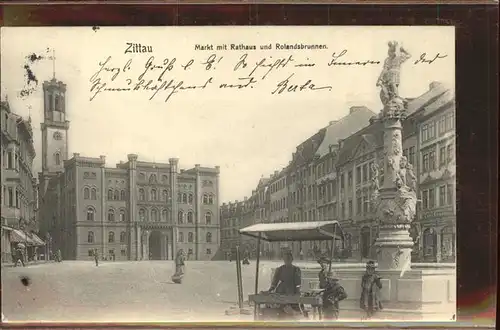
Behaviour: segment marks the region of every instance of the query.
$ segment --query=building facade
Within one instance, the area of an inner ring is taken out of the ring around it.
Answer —
[[[455,98],[451,91],[445,91],[433,103],[423,108],[416,114],[419,118],[417,128],[418,157],[419,161],[418,174],[419,190],[421,203],[419,209],[417,221],[421,248],[418,253],[421,260],[432,262],[455,262],[456,258],[456,164]]]
[[[223,203],[220,210],[220,229],[221,249],[224,255],[224,259],[226,259],[234,257],[237,246],[240,246],[240,236],[239,231],[243,213],[244,212],[245,202],[236,200],[235,202]]]
[[[377,165],[381,176],[379,184],[383,181],[383,128],[375,113],[365,107],[352,107],[349,114],[338,121],[334,121],[298,146],[286,171],[286,179],[288,221],[339,220],[344,231],[344,242],[335,248],[341,252],[340,258],[359,260],[376,258],[377,250],[374,245],[379,231],[372,200],[378,182],[373,179]],[[408,116],[403,122],[403,153],[415,172],[418,193],[421,199],[417,207],[417,216],[412,226],[411,234],[415,242],[413,260],[436,261],[454,261],[456,240],[455,153],[455,110],[453,93],[441,84],[432,82],[428,91],[418,97],[408,100]],[[323,241],[289,244],[295,255],[313,259],[317,253],[331,252],[331,245]],[[279,193],[271,188],[270,203],[270,221],[281,221],[274,205]],[[254,216],[254,222],[260,221]],[[275,181],[271,180],[272,188]]]
[[[287,180],[287,174],[288,168],[285,168],[280,171],[275,171],[271,177],[269,183],[269,222],[272,223],[288,222],[288,200],[289,198]],[[264,251],[266,253],[266,257],[270,259],[275,259],[279,257],[283,243],[277,242],[269,243],[269,249]]]
[[[8,100],[1,102],[1,153],[2,157],[1,176],[1,182],[2,186],[1,195],[2,255],[2,262],[11,262],[11,250],[16,243],[22,243],[30,247],[44,245],[36,235],[38,231],[37,212],[37,198],[38,188],[36,179],[33,175],[33,162],[36,155],[34,146],[31,119],[27,120],[11,111]],[[30,248],[29,257],[35,252]]]
[[[168,163],[141,162],[136,154],[129,154],[126,162],[121,162],[114,168],[106,167],[105,157],[83,157],[76,153],[68,159],[68,137],[69,123],[65,117],[65,84],[54,80],[44,83],[44,122],[42,126],[42,171],[39,175],[41,191],[40,214],[43,230],[51,240],[52,250],[61,250],[63,259],[82,260],[89,259],[96,250],[102,258],[120,260],[140,260],[149,259],[162,260],[173,259],[178,250],[182,248],[190,260],[211,260],[219,248],[219,167],[209,168],[198,165],[188,170],[179,169],[177,158],[171,158]]]

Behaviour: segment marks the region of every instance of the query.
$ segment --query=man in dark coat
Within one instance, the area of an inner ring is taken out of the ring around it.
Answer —
[[[327,269],[328,261],[326,258],[322,257],[318,259],[318,263],[320,264],[321,268],[320,272],[318,274],[319,283],[319,287],[320,289],[324,289],[326,288],[327,280]]]
[[[380,298],[380,291],[382,288],[381,280],[380,276],[376,273],[375,269],[376,269],[374,261],[369,261],[366,265],[366,271],[362,278],[362,284],[361,282],[362,291],[360,301],[360,307],[366,314],[366,318],[369,319],[370,318],[383,308]]]
[[[284,252],[283,256],[284,264],[276,269],[274,274],[269,292],[272,292],[284,295],[296,295],[300,294],[301,284],[301,269],[293,264],[293,258],[292,251],[289,250]],[[290,305],[282,305],[281,308],[282,312],[279,313],[279,318],[283,318],[286,319],[300,313],[302,308],[297,304],[292,304]]]
[[[339,283],[339,279],[330,271],[326,276],[326,284],[325,289],[323,293],[323,307],[322,305],[323,319],[326,320],[337,320],[339,316],[339,302],[347,298],[347,295],[344,289]]]
[[[269,291],[278,293],[291,295],[300,293],[301,283],[301,271],[299,267],[293,265],[293,257],[291,251],[286,251],[283,256],[284,264],[276,269]]]

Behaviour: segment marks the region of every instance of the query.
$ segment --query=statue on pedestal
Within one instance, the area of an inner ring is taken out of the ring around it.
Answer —
[[[402,131],[401,120],[405,119],[407,102],[399,95],[400,71],[401,66],[410,56],[408,52],[396,42],[392,40],[389,44],[388,58],[385,60],[383,69],[377,81],[377,86],[381,87],[380,97],[383,104],[383,109],[380,116],[381,121],[384,122],[384,133],[388,137],[384,139],[384,155],[386,166],[385,180],[381,188],[377,191],[375,200],[376,218],[380,223],[380,233],[376,243],[378,250],[378,261],[380,269],[389,270],[400,270],[402,275],[409,266],[410,254],[414,243],[409,234],[410,225],[415,218],[417,201],[415,185],[415,177],[413,170],[406,157],[402,155]]]
[[[377,87],[381,87],[380,97],[383,105],[390,109],[395,111],[400,110],[404,107],[405,101],[399,96],[400,72],[401,65],[412,56],[400,45],[398,49],[398,42],[394,41],[390,41],[388,44],[389,48],[388,52],[388,56],[384,62],[384,67],[377,81]]]

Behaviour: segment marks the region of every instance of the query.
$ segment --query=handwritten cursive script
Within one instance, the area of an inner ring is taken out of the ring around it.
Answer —
[[[334,50],[328,59],[315,60],[312,56],[302,56],[300,52],[275,56],[263,56],[262,53],[246,52],[240,55],[232,55],[207,48],[208,53],[196,53],[196,57],[186,58],[148,53],[148,45],[139,45],[133,55],[128,55],[119,60],[110,55],[106,56],[98,62],[96,70],[89,79],[90,101],[96,100],[97,96],[109,93],[145,93],[150,101],[160,99],[167,103],[174,95],[191,91],[215,90],[240,92],[267,89],[270,95],[287,95],[291,93],[305,93],[334,92],[335,71],[337,67],[350,68],[361,68],[381,64],[380,60],[372,59],[350,53],[347,49]],[[428,57],[424,52],[416,63],[431,63],[446,56],[438,53],[435,57]],[[323,68],[330,68],[332,75],[314,77],[314,72]],[[140,51],[145,46],[145,52],[139,55]]]
[[[435,62],[436,60],[445,58],[449,55],[442,55],[439,53],[438,53],[434,56],[428,57],[427,53],[422,53],[418,59],[413,63],[416,64],[431,64]]]

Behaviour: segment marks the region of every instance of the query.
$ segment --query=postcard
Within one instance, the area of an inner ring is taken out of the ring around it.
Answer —
[[[439,26],[209,26],[197,27],[5,27],[1,29],[2,238],[2,321],[7,322],[249,322],[257,321],[366,322],[455,321],[456,308],[455,28]]]

